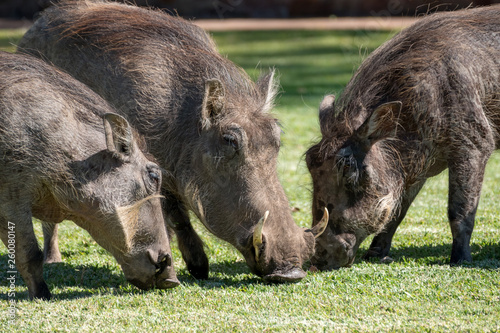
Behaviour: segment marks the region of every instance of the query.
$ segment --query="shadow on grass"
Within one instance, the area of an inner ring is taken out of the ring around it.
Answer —
[[[110,288],[127,288],[127,282],[122,274],[117,273],[115,268],[111,266],[75,265],[64,263],[60,263],[44,264],[43,271],[44,278],[55,299],[71,299],[89,297],[98,293],[104,294],[109,293],[113,293],[113,290],[107,291]],[[7,279],[8,271],[12,271],[8,267],[8,258],[5,254],[0,257],[0,286],[4,287],[10,285]],[[16,292],[16,298],[20,300],[28,299],[28,293],[24,282],[19,273],[17,274],[15,282],[16,287],[23,287],[24,291]],[[74,287],[81,289],[77,291],[73,290],[67,292],[63,289]],[[59,288],[64,291],[54,294],[54,288]],[[1,294],[0,299],[7,299],[7,294]]]
[[[405,262],[411,261],[422,264],[431,265],[450,265],[451,243],[449,244],[445,244],[422,246],[399,246],[401,247],[391,249],[389,256],[396,262],[407,261]],[[488,244],[471,244],[472,259],[472,263],[465,263],[460,266],[467,267],[483,269],[500,269],[500,242],[492,242]],[[357,262],[359,262],[366,251],[361,251],[358,254]],[[369,259],[370,262],[376,263],[380,263],[380,259]]]
[[[143,291],[129,284],[121,272],[117,272],[116,268],[111,266],[77,265],[62,263],[44,264],[44,278],[52,293],[54,300],[87,298],[97,295],[121,295],[150,293],[155,291]],[[186,269],[176,268],[179,281],[184,285],[196,285],[205,289],[213,289],[230,287],[235,288],[255,284],[268,284],[257,276],[251,273],[247,265],[243,262],[232,262],[228,261],[210,264],[210,277],[206,280],[198,280],[189,275]],[[3,254],[0,258],[0,287],[5,287],[9,285],[8,276],[8,256]],[[22,291],[16,292],[16,299],[21,301],[28,300],[27,288],[19,274],[17,274],[16,287],[22,287]],[[7,293],[0,295],[0,300],[8,300]]]
[[[256,275],[251,272],[246,263],[239,261],[236,262],[232,261],[224,261],[226,262],[221,262],[210,264],[210,272],[208,280],[198,280],[189,275],[186,269],[177,270],[178,274],[177,275],[182,284],[189,285],[197,285],[202,288],[206,289],[231,288],[237,288],[250,285],[259,284],[265,285],[269,284]]]

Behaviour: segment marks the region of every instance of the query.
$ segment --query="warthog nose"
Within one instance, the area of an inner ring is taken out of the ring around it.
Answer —
[[[156,287],[162,289],[174,288],[180,284],[180,283],[175,274],[172,268],[169,271],[168,268],[172,266],[172,259],[170,254],[166,254],[159,258],[159,262],[155,265],[156,269]]]
[[[160,256],[159,255],[157,263],[155,264],[156,270],[156,275],[159,275],[163,273],[163,272],[166,268],[171,266],[172,262],[171,256],[169,254],[165,254]]]
[[[147,251],[150,262],[156,267],[156,274],[158,275],[162,273],[165,269],[166,268],[172,265],[172,259],[169,253],[161,253],[161,252],[156,256],[155,252],[151,250],[149,250]]]
[[[172,258],[170,254],[166,253],[159,253],[155,261],[155,256],[153,251],[149,250],[148,255],[151,262],[156,268],[155,273],[155,284],[156,288],[163,289],[173,288],[179,285],[180,283],[175,274],[174,270],[171,268],[172,264]]]

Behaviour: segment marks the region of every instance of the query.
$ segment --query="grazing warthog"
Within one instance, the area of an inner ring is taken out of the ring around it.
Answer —
[[[217,52],[214,43],[203,30],[185,20],[156,11],[121,4],[104,2],[70,2],[47,9],[22,39],[18,47],[18,52],[30,52],[64,69],[91,87],[130,119],[139,132],[144,135],[151,151],[166,171],[163,187],[166,200],[165,209],[168,225],[175,230],[183,257],[191,274],[198,278],[207,278],[209,266],[202,242],[190,224],[188,210],[193,211],[209,231],[233,245],[242,253],[252,272],[270,281],[296,281],[306,276],[301,266],[314,252],[315,237],[323,231],[327,220],[313,229],[304,229],[297,226],[293,220],[288,201],[278,180],[276,167],[280,141],[280,129],[276,120],[268,112],[272,106],[276,88],[272,73],[264,76],[255,85],[242,70]]]
[[[30,298],[49,299],[51,295],[42,276],[43,256],[33,232],[32,216],[51,223],[58,223],[65,219],[70,219],[89,232],[96,241],[113,255],[121,266],[127,280],[141,289],[174,287],[179,284],[173,269],[168,236],[165,226],[159,197],[161,176],[160,168],[144,156],[133,137],[132,129],[124,118],[112,113],[113,109],[101,98],[80,82],[33,57],[0,52],[0,162],[0,237],[9,250],[8,263],[16,266],[28,288]]]
[[[486,163],[493,151],[500,145],[500,7],[493,7],[430,15],[400,33],[373,52],[361,65],[336,102],[333,96],[326,96],[320,106],[321,141],[309,149],[306,160],[313,179],[313,224],[321,219],[323,206],[328,208],[331,218],[328,229],[317,239],[316,253],[312,260],[319,269],[333,269],[352,264],[359,245],[369,234],[376,234],[365,257],[384,257],[388,255],[394,233],[426,179],[449,168],[449,192],[448,213],[453,239],[451,265],[471,260],[470,241]]]

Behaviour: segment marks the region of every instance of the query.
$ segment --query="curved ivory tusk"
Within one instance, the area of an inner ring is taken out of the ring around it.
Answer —
[[[326,229],[329,219],[329,214],[327,209],[325,206],[324,211],[324,213],[322,218],[311,230],[315,238],[319,237]]]
[[[257,261],[259,257],[259,249],[263,242],[262,237],[263,226],[267,219],[269,215],[269,211],[266,211],[264,215],[258,222],[255,228],[253,236],[253,245],[255,249],[255,253],[256,259]]]

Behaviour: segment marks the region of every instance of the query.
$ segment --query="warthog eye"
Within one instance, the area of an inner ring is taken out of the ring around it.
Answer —
[[[161,181],[161,175],[160,171],[157,166],[149,166],[147,170],[147,181],[146,179],[147,187],[151,193],[157,192],[159,189]]]
[[[223,137],[224,141],[233,148],[233,149],[238,150],[239,148],[238,142],[235,136],[231,134],[224,134]]]
[[[159,180],[159,175],[158,173],[154,171],[150,171],[149,174],[150,178],[155,181],[158,182]]]
[[[349,155],[345,156],[338,156],[337,166],[339,174],[349,183],[354,184],[358,182],[360,174],[357,162],[353,155]]]

